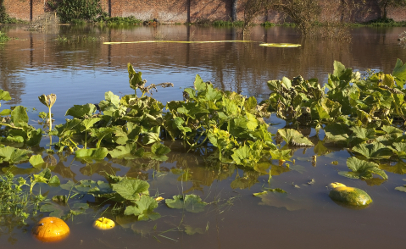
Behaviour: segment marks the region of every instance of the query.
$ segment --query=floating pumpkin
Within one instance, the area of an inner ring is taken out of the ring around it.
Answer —
[[[331,183],[330,185],[333,189],[331,190],[329,195],[331,199],[338,202],[352,206],[358,206],[360,207],[369,205],[372,201],[371,197],[364,191],[360,189],[351,187],[347,187],[347,186],[341,183]]]
[[[107,230],[111,229],[115,227],[115,222],[113,220],[103,217],[101,217],[94,222],[93,226],[98,229],[103,230]]]
[[[35,237],[39,240],[45,242],[54,242],[59,241],[66,238],[69,234],[70,230],[68,226],[62,219],[55,217],[45,217],[47,218],[43,218],[34,226],[32,231]]]

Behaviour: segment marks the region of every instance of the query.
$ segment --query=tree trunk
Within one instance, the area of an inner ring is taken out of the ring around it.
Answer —
[[[233,0],[232,4],[231,13],[231,17],[233,22],[237,21],[237,8],[238,0]]]

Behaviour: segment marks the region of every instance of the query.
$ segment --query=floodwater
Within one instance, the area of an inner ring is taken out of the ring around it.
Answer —
[[[151,194],[160,193],[165,199],[183,193],[195,193],[211,204],[201,213],[195,214],[167,208],[162,202],[156,210],[162,217],[156,221],[138,222],[116,217],[117,227],[109,232],[92,229],[92,221],[101,215],[105,207],[95,206],[88,210],[86,215],[77,216],[67,222],[71,229],[70,237],[58,244],[44,244],[32,238],[30,230],[38,217],[27,219],[28,226],[18,227],[13,224],[3,224],[0,231],[1,248],[112,248],[254,248],[258,247],[287,248],[404,248],[406,241],[404,234],[406,226],[406,193],[393,189],[406,183],[402,171],[387,172],[389,180],[352,180],[337,174],[347,170],[346,159],[350,154],[344,150],[338,151],[328,148],[332,152],[318,156],[315,166],[311,162],[316,147],[294,150],[295,164],[278,166],[278,162],[270,166],[272,177],[268,183],[269,175],[234,167],[210,165],[197,153],[186,153],[179,143],[167,141],[172,150],[167,161],[159,164],[146,161],[127,163],[109,160],[93,164],[83,164],[70,158],[55,158],[57,163],[52,170],[60,177],[62,183],[84,179],[104,180],[103,171],[149,180]],[[1,105],[22,105],[29,108],[33,126],[39,111],[46,111],[37,97],[43,94],[55,93],[58,99],[52,109],[56,124],[64,122],[64,112],[75,104],[96,103],[104,99],[104,92],[111,91],[120,96],[134,92],[128,85],[127,62],[131,63],[149,83],[173,82],[176,87],[160,89],[153,96],[162,102],[182,99],[182,89],[192,86],[196,74],[220,88],[263,99],[270,93],[265,81],[301,75],[306,79],[316,77],[323,83],[332,71],[334,59],[349,67],[361,71],[373,69],[391,73],[397,58],[406,61],[406,50],[398,44],[397,38],[406,28],[356,28],[352,30],[352,43],[318,39],[302,40],[296,29],[283,27],[262,28],[256,26],[251,34],[252,43],[218,43],[196,44],[157,43],[102,45],[103,41],[175,40],[204,41],[241,39],[240,29],[186,26],[174,26],[115,28],[56,26],[41,32],[28,31],[22,26],[4,26],[0,28],[15,39],[0,46],[0,88],[9,91],[13,100]],[[339,182],[366,190],[374,201],[367,209],[356,210],[341,206],[329,199],[327,185],[332,182]],[[288,198],[254,198],[253,193],[261,192],[265,188],[281,188],[288,192]],[[300,48],[275,48],[259,47],[259,42],[273,42],[302,43]],[[14,173],[24,175],[31,172],[28,163],[20,165]],[[273,116],[268,121],[279,124],[272,129],[273,133],[285,124]],[[47,146],[45,137],[42,145]]]

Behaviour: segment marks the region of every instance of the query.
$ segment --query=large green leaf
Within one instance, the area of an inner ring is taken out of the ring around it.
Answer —
[[[401,60],[398,58],[394,69],[392,73],[392,75],[399,79],[401,81],[396,84],[402,88],[403,88],[404,85],[406,80],[406,64],[403,64],[402,60]]]
[[[285,141],[287,144],[295,146],[314,146],[314,145],[309,139],[305,137],[298,131],[297,130],[284,128],[285,129],[279,129],[278,132]]]
[[[30,157],[29,161],[32,166],[33,164],[33,167],[38,168],[36,167],[40,167],[45,164],[45,163],[41,155],[34,155]]]
[[[374,142],[370,144],[360,144],[352,148],[353,151],[358,153],[367,158],[368,159],[387,159],[394,155],[393,151],[392,150],[381,143],[375,142]]]
[[[127,200],[134,201],[139,200],[142,194],[143,195],[148,195],[149,193],[149,183],[145,181],[137,179],[127,179],[129,178],[121,180],[117,183],[113,184],[111,184],[113,190],[117,192],[120,196]]]
[[[29,118],[26,111],[26,108],[22,106],[18,106],[14,108],[14,109],[11,113],[11,120],[14,124],[16,126],[22,126],[27,123],[28,123]]]
[[[154,198],[147,196],[144,195],[140,197],[140,199],[135,202],[135,205],[129,206],[127,206],[124,212],[125,215],[133,215],[138,216],[138,220],[150,220],[148,219],[155,220],[161,217],[160,216],[159,213],[153,212],[154,209],[158,207],[158,203],[157,202]]]
[[[109,151],[110,156],[113,158],[122,158],[127,159],[140,158],[142,157],[144,153],[144,149],[143,148],[137,149],[137,147],[135,143],[133,144],[127,144],[124,146],[118,146],[114,149],[111,151]]]
[[[188,212],[196,213],[203,212],[205,207],[207,204],[206,202],[202,201],[200,197],[196,195],[193,194],[187,195],[184,197],[184,199],[182,195],[177,195],[173,196],[173,199],[166,199],[165,202],[168,207],[178,209],[183,209],[187,211]]]
[[[6,146],[1,148],[0,149],[0,163],[4,162],[8,162],[10,164],[16,164],[21,162],[26,161],[29,159],[28,154],[32,153],[32,151],[15,148],[13,147]]]
[[[91,117],[97,110],[96,106],[93,104],[87,103],[89,104],[81,105],[74,105],[73,107],[69,108],[65,114],[65,116],[69,116],[68,115],[78,118]]]
[[[326,138],[326,142],[332,142],[342,144],[347,144],[347,140],[349,137],[349,135],[348,135],[350,132],[349,128],[347,125],[338,123],[333,123],[335,124],[326,125],[325,128]]]
[[[135,90],[140,86],[141,86],[145,83],[144,82],[142,79],[142,73],[140,72],[136,72],[130,62],[129,64],[128,62],[127,67],[129,75],[129,79],[130,87]]]
[[[348,168],[352,170],[351,172],[343,171],[339,172],[339,174],[344,176],[348,178],[357,179],[369,179],[373,178],[373,174],[375,174],[381,176],[384,180],[388,179],[388,177],[385,172],[381,169],[380,169],[378,164],[359,159],[355,157],[351,157],[347,159],[347,164]]]
[[[153,155],[152,158],[156,160],[162,161],[166,161],[167,160],[167,156],[164,156],[171,151],[170,148],[164,145],[159,142],[155,142],[151,147],[151,151]]]
[[[400,143],[393,143],[392,146],[393,146],[395,150],[394,151],[397,155],[397,156],[402,158],[406,158],[406,143],[402,142]]]
[[[270,150],[270,153],[272,160],[290,160],[291,158],[291,150],[289,149],[285,150],[279,149],[275,149],[277,150]]]
[[[348,68],[348,70],[341,62],[335,61],[334,62],[334,70],[333,75],[337,77],[341,80],[345,80],[347,81],[351,80],[352,76],[352,70]]]
[[[81,124],[84,126],[84,130],[89,130],[92,126],[93,128],[93,125],[101,120],[101,118],[91,118],[83,120],[83,122]]]
[[[85,160],[102,160],[107,156],[109,152],[107,148],[101,147],[103,148],[80,149],[76,150],[75,154],[77,158],[79,158]]]
[[[0,89],[0,100],[8,101],[11,100],[11,97],[8,91],[4,91]]]

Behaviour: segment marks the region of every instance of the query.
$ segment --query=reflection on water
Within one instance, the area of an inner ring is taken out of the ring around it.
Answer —
[[[390,243],[390,248],[402,248],[404,240],[401,234],[406,196],[401,192],[394,191],[395,187],[403,185],[402,176],[406,171],[404,162],[379,165],[388,173],[390,181],[375,178],[365,181],[344,178],[337,173],[348,170],[346,162],[349,153],[315,140],[316,147],[293,150],[295,163],[272,161],[271,165],[261,165],[254,171],[232,165],[213,164],[199,154],[185,153],[183,147],[176,143],[170,145],[172,150],[166,163],[137,159],[132,160],[112,159],[95,163],[82,162],[69,155],[43,155],[47,167],[60,176],[63,183],[88,179],[105,181],[106,173],[148,180],[151,186],[151,194],[159,194],[166,198],[183,193],[195,193],[211,204],[200,214],[185,213],[181,210],[171,210],[161,203],[157,210],[163,217],[155,221],[139,222],[123,217],[116,217],[117,228],[105,232],[93,229],[91,225],[94,218],[100,216],[106,208],[90,197],[87,201],[92,209],[87,216],[78,216],[67,222],[71,228],[71,236],[57,246],[63,248],[81,247],[94,248],[130,248],[137,247],[160,248],[237,248],[272,246],[276,248],[333,248],[354,247],[380,248]],[[216,40],[239,39],[242,31],[235,29],[206,28],[191,26],[135,27],[131,29],[119,29],[61,26],[43,33],[29,32],[18,26],[9,28],[8,35],[17,38],[0,47],[0,88],[11,93],[13,100],[1,105],[21,105],[40,108],[37,95],[56,93],[58,100],[52,109],[57,123],[63,122],[65,111],[74,104],[96,103],[103,99],[106,90],[121,95],[130,93],[125,65],[130,61],[137,70],[141,70],[148,83],[172,82],[176,87],[161,89],[153,96],[162,102],[182,99],[182,89],[192,85],[195,74],[225,90],[240,91],[244,94],[264,98],[269,93],[266,80],[302,75],[306,78],[317,77],[324,82],[328,73],[332,72],[334,59],[359,71],[371,68],[391,72],[397,58],[406,59],[406,50],[398,46],[397,37],[405,28],[376,29],[360,28],[352,30],[353,40],[351,44],[327,40],[302,40],[297,31],[290,28],[275,27],[267,29],[256,27],[251,34],[252,43],[175,44],[165,43],[103,45],[101,41],[129,41],[163,39],[168,40]],[[0,242],[3,248],[48,248],[56,246],[35,241],[30,235],[31,226],[41,217],[27,219],[27,226],[18,225],[9,219],[1,218]],[[362,211],[342,208],[329,199],[327,185],[335,181],[366,190],[374,200],[374,204]],[[277,42],[302,43],[301,48],[268,48],[258,46],[258,42]],[[40,172],[27,163],[1,170],[9,170],[18,176]],[[261,192],[265,188],[283,188],[288,194],[253,197],[253,193]],[[42,191],[52,193],[53,189],[41,184]],[[318,162],[312,165],[312,157],[316,153]],[[37,119],[36,114],[43,109],[31,113],[32,119]],[[280,122],[272,117],[271,122]]]

